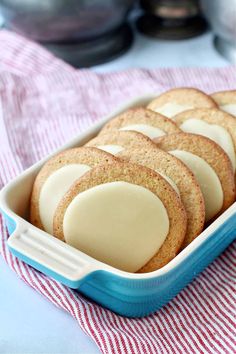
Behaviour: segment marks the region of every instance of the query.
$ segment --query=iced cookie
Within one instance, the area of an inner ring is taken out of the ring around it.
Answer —
[[[117,156],[128,161],[148,167],[162,175],[176,191],[180,196],[182,202],[185,208],[187,216],[187,229],[184,241],[182,245],[182,249],[186,246],[202,232],[205,221],[205,210],[204,199],[200,187],[193,174],[179,159],[156,147],[156,146],[153,142],[153,147],[134,148],[126,149],[119,153]]]
[[[168,91],[160,95],[148,104],[147,108],[154,111],[164,115],[165,116],[171,118],[179,113],[190,109],[197,108],[208,108],[217,107],[215,101],[209,96],[203,92],[197,89],[193,88],[177,88]]]
[[[104,164],[116,161],[116,158],[110,154],[95,148],[81,147],[83,148],[77,148],[66,150],[51,158],[41,169],[36,178],[33,186],[31,198],[30,219],[33,224],[49,233],[53,234],[53,216],[58,204],[63,196],[74,182],[93,167],[101,163]]]
[[[177,192],[181,194],[181,199],[185,207],[188,219],[188,224],[187,231],[183,246],[185,246],[193,240],[202,231],[205,220],[205,211],[204,200],[199,186],[191,171],[180,161],[173,156],[157,148],[156,144],[147,137],[139,133],[130,131],[112,131],[112,133],[101,135],[98,136],[88,143],[92,145],[106,150],[114,154],[118,157],[146,166],[162,174]]]
[[[105,125],[102,129],[100,133],[101,134],[107,133],[113,130],[128,131],[126,130],[136,131],[141,133],[147,136],[151,139],[164,135],[179,132],[179,128],[176,126],[174,122],[163,116],[148,109],[139,107],[141,108],[134,108],[129,110],[114,118]]]
[[[175,257],[182,244],[186,230],[186,214],[182,203],[177,194],[164,178],[152,170],[139,165],[119,161],[111,164],[101,165],[90,170],[82,177],[76,181],[61,201],[54,216],[54,235],[76,248],[99,260],[122,270],[130,272],[150,272],[162,267]]]
[[[211,95],[211,96],[217,104],[221,110],[222,110],[236,117],[236,90],[229,90],[231,91],[227,91],[217,92]]]
[[[226,153],[230,159],[235,172],[236,160],[235,154],[236,148],[236,119],[227,113],[215,108],[209,109],[198,109],[186,111],[181,113],[174,117],[175,121],[178,125],[184,132],[193,133],[205,136],[211,139],[221,146]]]
[[[125,149],[140,149],[144,147],[153,147],[153,143],[152,140],[140,133],[132,131],[122,131],[116,130],[106,134],[102,134],[89,141],[85,146],[93,146],[110,153],[116,155]]]
[[[188,166],[195,176],[200,186],[204,197],[206,212],[206,223],[221,213],[233,203],[235,198],[235,190],[234,175],[231,163],[227,155],[221,147],[213,141],[200,135],[185,133],[181,133],[179,134],[174,134],[156,139],[157,146],[162,149],[172,154],[178,158]]]

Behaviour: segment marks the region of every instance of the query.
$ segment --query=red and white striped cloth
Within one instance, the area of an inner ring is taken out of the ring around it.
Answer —
[[[19,36],[6,31],[0,31],[0,143],[0,187],[29,166],[83,130],[124,101],[137,95],[150,92],[160,92],[176,86],[193,86],[209,92],[226,89],[236,88],[236,68],[231,66],[219,69],[158,69],[154,70],[136,69],[106,74],[98,74],[90,70],[75,70],[54,57],[39,46]],[[78,322],[81,327],[96,343],[103,353],[192,353],[236,353],[236,299],[235,295],[236,275],[236,243],[233,244],[191,284],[166,306],[154,314],[142,319],[128,319],[117,315],[89,301],[77,292],[73,291],[40,273],[12,256],[6,247],[7,233],[4,223],[0,218],[1,238],[1,254],[12,269],[27,283],[56,305],[68,311]]]

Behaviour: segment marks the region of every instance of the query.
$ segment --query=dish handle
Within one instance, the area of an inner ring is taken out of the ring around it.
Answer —
[[[23,226],[18,224],[15,230],[8,239],[8,245],[12,253],[20,259],[47,275],[51,276],[55,279],[73,288],[77,288],[82,283],[86,276],[98,269],[89,256],[72,247],[60,240],[32,226],[21,227]]]

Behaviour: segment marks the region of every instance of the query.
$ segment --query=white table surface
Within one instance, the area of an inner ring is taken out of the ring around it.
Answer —
[[[47,300],[21,281],[7,266],[0,256],[0,354],[93,354],[100,353],[93,341],[82,332],[75,320],[62,310],[58,309]],[[151,68],[167,66],[223,66],[228,64],[214,49],[212,42],[212,35],[209,33],[193,39],[180,41],[162,41],[145,38],[144,36],[137,35],[131,50],[121,57],[114,61],[94,68],[98,72],[105,72],[119,70],[134,67],[145,67]]]

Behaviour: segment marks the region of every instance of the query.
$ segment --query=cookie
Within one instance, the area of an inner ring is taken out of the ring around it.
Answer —
[[[209,96],[203,92],[197,89],[193,88],[175,88],[177,89],[172,89],[160,95],[149,103],[146,107],[149,109],[164,115],[169,118],[173,118],[177,114],[186,110],[197,108],[212,108],[217,106],[214,100]]]
[[[230,206],[235,201],[235,188],[234,175],[231,163],[228,157],[222,148],[213,141],[200,135],[185,133],[180,133],[162,137],[155,140],[158,147],[172,154],[183,161],[193,172],[201,188],[204,198],[206,210],[206,222],[207,222],[216,217]]]
[[[162,267],[175,257],[179,250],[185,236],[187,219],[183,205],[177,194],[165,179],[151,169],[138,165],[121,161],[110,164],[100,165],[87,172],[84,176],[77,180],[63,198],[57,208],[54,218],[54,235],[91,256],[115,267],[130,272],[150,272]]]
[[[229,91],[225,91],[217,92],[211,95],[212,99],[216,102],[220,109],[236,117],[236,90],[231,90]]]
[[[184,241],[184,246],[190,243],[197,236],[201,233],[205,220],[205,206],[204,206],[204,200],[200,188],[192,172],[184,164],[173,156],[157,148],[156,144],[151,140],[140,133],[130,131],[113,131],[112,134],[100,135],[88,143],[94,144],[96,147],[105,148],[108,152],[114,153],[114,147],[118,149],[115,151],[117,157],[137,163],[158,171],[168,177],[169,177],[168,182],[171,183],[172,182],[172,187],[175,188],[177,186],[181,196],[182,203],[183,202],[187,213],[188,221],[187,233]],[[175,187],[173,186],[173,181],[177,185]],[[111,149],[113,147],[113,151]]]
[[[176,123],[184,132],[193,133],[205,136],[211,139],[221,146],[227,154],[231,161],[234,170],[235,172],[236,160],[235,154],[236,150],[236,119],[227,113],[215,108],[209,109],[196,109],[183,112],[174,117]]]
[[[60,200],[76,179],[77,179],[91,168],[101,163],[109,163],[117,160],[116,158],[110,154],[95,148],[83,147],[79,148],[75,148],[64,151],[58,154],[45,163],[45,164],[39,172],[34,183],[31,196],[30,219],[31,223],[45,231],[52,234],[53,232],[53,218],[54,212]]]
[[[139,149],[143,147],[153,147],[153,143],[151,139],[140,133],[132,131],[123,131],[115,130],[110,133],[99,135],[87,143],[86,146],[93,146],[110,153],[116,155],[123,150],[128,148],[135,149]]]
[[[204,199],[200,187],[193,174],[179,159],[156,147],[156,146],[153,142],[153,147],[134,148],[126,149],[119,153],[117,156],[127,161],[145,166],[161,174],[179,194],[186,211],[187,217],[187,231],[181,248],[185,247],[197,237],[202,232],[205,221],[205,210]]]
[[[114,130],[130,130],[139,132],[147,136],[151,139],[167,134],[179,132],[179,128],[175,124],[174,122],[161,115],[150,110],[145,108],[140,107],[131,109],[114,118],[105,125],[102,129],[100,133],[101,134],[107,133]]]
[[[184,242],[184,247],[191,242],[194,238],[200,234],[203,228],[205,219],[205,211],[204,200],[199,186],[191,171],[180,161],[173,156],[157,148],[155,143],[140,133],[129,131],[112,131],[112,134],[106,134],[97,136],[97,137],[88,143],[114,153],[114,148],[111,151],[111,147],[117,147],[116,156],[145,166],[158,171],[171,179],[168,182],[174,181],[181,194],[181,199],[186,209],[188,220],[188,224],[186,236]]]

